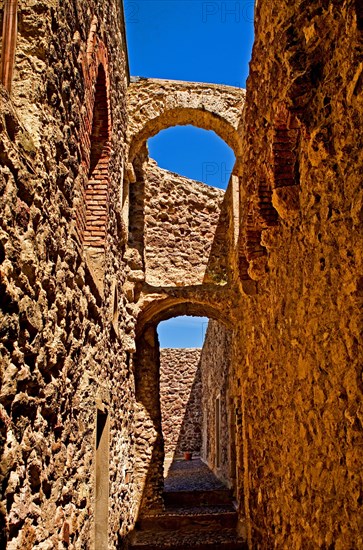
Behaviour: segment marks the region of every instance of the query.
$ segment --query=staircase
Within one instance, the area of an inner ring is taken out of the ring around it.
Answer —
[[[137,524],[130,538],[129,548],[135,550],[187,550],[191,549],[202,550],[243,550],[248,548],[245,539],[238,534],[237,527],[237,513],[234,507],[230,491],[218,482],[216,487],[199,488],[192,490],[187,490],[188,480],[187,475],[183,486],[171,486],[164,491],[165,511],[156,515],[147,515],[142,517]],[[209,478],[212,473],[208,471]]]

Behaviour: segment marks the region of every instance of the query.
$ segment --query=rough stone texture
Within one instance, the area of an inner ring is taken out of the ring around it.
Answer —
[[[241,142],[239,138],[239,133],[242,120],[240,116],[244,103],[245,93],[243,89],[229,86],[156,79],[134,78],[128,90],[128,111],[130,119],[128,129],[128,138],[130,145],[130,163],[144,146],[148,138],[170,126],[192,124],[207,130],[214,130],[235,152],[238,166],[241,152]]]
[[[11,97],[0,88],[0,210],[0,318],[1,392],[0,396],[1,436],[1,525],[0,546],[15,549],[91,548],[94,540],[95,456],[96,403],[104,402],[110,416],[109,509],[109,549],[116,546],[120,528],[125,530],[134,519],[133,501],[137,492],[130,477],[133,465],[134,395],[133,375],[123,340],[129,331],[129,318],[121,288],[126,272],[119,253],[123,237],[117,226],[117,206],[110,215],[104,263],[103,296],[99,292],[74,229],[74,221],[82,186],[87,177],[82,167],[79,139],[85,94],[85,85],[82,66],[93,18],[97,15],[96,36],[105,39],[105,29],[112,27],[113,32],[107,36],[110,80],[114,91],[111,103],[113,126],[112,157],[109,170],[110,197],[119,196],[120,174],[124,156],[126,123],[125,90],[127,77],[121,15],[118,2],[27,2],[19,1],[19,29]]]
[[[231,474],[230,470],[231,460],[231,453],[230,412],[231,408],[229,398],[231,351],[231,333],[226,327],[215,321],[210,321],[208,327],[202,351],[201,360],[202,400],[202,411],[203,415],[202,426],[203,441],[202,452],[202,457],[217,477],[231,487]],[[216,401],[219,397],[220,418],[219,441],[220,446],[219,461],[216,455],[216,439],[217,435],[216,422]]]
[[[145,247],[146,283],[155,286],[176,286],[201,284],[205,282],[213,282],[210,267],[216,246],[215,241],[216,230],[219,225],[220,208],[224,192],[199,182],[193,181],[159,168],[150,162],[148,166],[145,194]],[[217,269],[214,278],[222,279],[220,255],[213,259]]]
[[[160,349],[160,395],[165,457],[168,460],[182,456],[183,452],[189,451],[200,456],[201,446],[202,397],[200,363],[200,349],[165,349]]]
[[[363,207],[362,174],[362,10],[358,1],[344,0],[338,6],[328,0],[256,2],[256,36],[246,97],[242,90],[222,86],[141,79],[130,86],[126,108],[126,50],[118,2],[71,0],[61,2],[19,1],[19,26],[11,97],[1,86],[0,125],[0,216],[1,490],[1,544],[11,549],[92,548],[94,532],[95,486],[96,407],[109,411],[110,432],[108,540],[103,545],[113,549],[134,524],[138,514],[149,507],[162,508],[163,468],[164,457],[159,392],[159,354],[156,330],[157,322],[180,314],[207,315],[231,328],[230,420],[231,478],[241,517],[246,515],[250,547],[265,549],[362,548],[362,294]],[[145,193],[148,176],[146,140],[168,126],[191,123],[215,131],[234,149],[237,161],[224,201],[207,265],[213,274],[216,257],[225,265],[225,276],[195,285],[153,287],[145,279]],[[111,140],[110,156],[99,166],[100,186],[89,170],[93,137],[98,135],[93,123],[99,59],[106,73],[99,135]],[[97,228],[97,249],[82,242],[82,226],[89,213]],[[106,104],[111,123],[104,136]],[[227,344],[222,330],[216,339]]]
[[[244,488],[253,544],[261,548],[362,548],[362,444],[362,252],[363,248],[362,215],[362,43],[361,10],[355,2],[341,2],[338,11],[332,2],[258,2],[256,14],[256,36],[247,88],[244,142],[241,245],[248,244],[247,223],[260,235],[263,262],[257,271],[253,265],[257,258],[250,257],[250,269],[258,279],[258,294],[242,300],[239,323],[233,338],[234,359],[233,366],[234,395],[241,400],[243,421],[239,446],[244,454],[245,475]],[[280,216],[275,221],[263,219],[259,192],[266,183],[280,192],[282,181],[296,188],[273,200]]]

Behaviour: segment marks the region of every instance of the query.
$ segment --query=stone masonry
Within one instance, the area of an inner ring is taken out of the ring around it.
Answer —
[[[281,0],[255,3],[255,39],[246,91],[228,86],[129,77],[122,6],[119,1],[89,0],[0,0],[1,49],[0,75],[0,546],[10,550],[99,550],[124,548],[138,518],[163,510],[163,469],[165,452],[160,397],[160,356],[157,323],[177,315],[204,315],[213,320],[202,356],[207,393],[202,396],[203,411],[202,450],[211,468],[232,486],[240,519],[245,519],[249,548],[267,550],[273,548],[354,550],[363,548],[363,424],[362,401],[363,194],[362,185],[363,145],[363,13],[359,0]],[[158,168],[148,157],[147,139],[165,128],[185,123],[215,131],[234,150],[236,162],[225,194]],[[223,428],[217,466],[215,437],[218,422]],[[217,419],[215,388],[221,389]]]
[[[162,421],[162,427],[164,442],[165,458],[169,460],[183,456],[183,452],[191,452],[198,457],[201,452],[202,399],[202,386],[200,366],[200,349],[160,349],[160,394]]]

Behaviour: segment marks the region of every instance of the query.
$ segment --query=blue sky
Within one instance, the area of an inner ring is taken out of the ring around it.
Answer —
[[[130,72],[131,76],[137,76],[222,84],[245,88],[253,40],[253,21],[254,1],[249,0],[225,1],[183,0],[124,0],[124,5]],[[161,167],[225,190],[234,161],[233,151],[214,133],[189,126],[166,129],[148,141],[150,155]],[[199,347],[203,344],[200,340],[206,320],[202,318],[187,318],[181,317],[159,324],[159,336],[162,347]]]
[[[161,348],[167,347],[178,348],[183,347],[198,348],[202,347],[208,323],[208,319],[204,317],[179,316],[160,323],[158,327],[158,334]]]
[[[235,162],[235,156],[231,148],[218,136],[212,131],[208,131],[191,126],[178,126],[165,130],[148,140],[149,156],[156,160],[159,166],[185,176],[225,190]]]

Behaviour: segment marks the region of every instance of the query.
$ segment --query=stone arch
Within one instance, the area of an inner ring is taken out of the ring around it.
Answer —
[[[156,329],[159,322],[181,315],[204,316],[217,320],[227,325],[232,325],[227,316],[229,309],[225,295],[219,301],[217,295],[187,295],[181,296],[148,296],[141,305],[136,328],[136,351],[134,357],[134,370],[136,393],[136,397],[139,404],[138,421],[142,427],[143,435],[137,443],[137,456],[142,457],[137,467],[139,478],[138,483],[144,487],[141,509],[141,513],[155,511],[163,507],[162,495],[164,483],[163,471],[164,455],[164,444],[162,430],[159,387],[160,363],[158,340]]]
[[[203,316],[216,320],[228,326],[232,326],[232,316],[229,311],[227,296],[223,293],[222,297],[218,291],[213,292],[211,296],[202,296],[203,292],[201,290],[199,298],[197,295],[188,297],[188,296],[179,297],[171,296],[160,296],[150,301],[146,299],[140,309],[136,326],[136,334],[140,335],[145,328],[149,326],[156,326],[161,322],[180,315]]]
[[[240,136],[241,114],[245,99],[245,93],[243,89],[220,85],[151,79],[136,79],[130,85],[128,95],[129,125],[128,131],[129,153],[129,161],[132,162],[145,145],[147,139],[155,135],[168,127],[180,125],[192,125],[207,130],[212,130],[227,143],[235,153],[236,159],[235,171],[239,171],[242,153]]]

